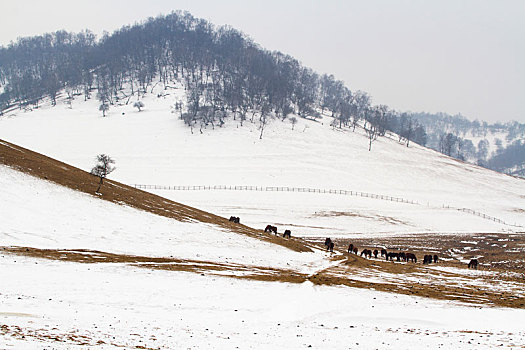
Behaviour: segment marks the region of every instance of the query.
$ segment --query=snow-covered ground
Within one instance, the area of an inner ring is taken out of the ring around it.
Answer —
[[[0,299],[0,349],[98,349],[143,347],[157,349],[298,349],[307,348],[328,349],[382,349],[391,348],[470,349],[519,348],[525,345],[525,334],[522,326],[525,310],[486,308],[345,287],[319,287],[307,282],[300,284],[258,282],[177,272],[159,271],[109,264],[79,264],[37,260],[23,257],[3,256],[0,261],[1,290]]]
[[[191,134],[169,111],[170,100],[145,100],[146,110],[138,114],[129,107],[114,108],[107,119],[97,115],[95,103],[75,104],[73,111],[61,106],[0,117],[0,138],[89,170],[97,153],[108,153],[116,159],[118,168],[111,177],[126,183],[266,185],[347,189],[402,197],[419,201],[420,205],[325,194],[218,191],[214,192],[165,192],[171,198],[228,216],[240,213],[243,224],[277,223],[291,227],[294,234],[312,235],[395,234],[400,232],[501,230],[505,227],[449,209],[439,208],[441,201],[458,206],[469,203],[468,207],[510,220],[521,220],[523,215],[511,210],[524,204],[522,181],[455,162],[418,147],[405,148],[387,139],[378,140],[369,154],[363,135],[331,130],[329,126],[304,120],[288,131],[273,123],[260,141],[255,125]],[[0,349],[173,348],[255,348],[351,348],[374,349],[412,347],[474,349],[525,346],[525,335],[520,322],[525,316],[525,310],[483,307],[346,287],[316,286],[309,282],[291,283],[253,281],[184,272],[157,270],[120,263],[79,263],[39,259],[0,252]],[[310,274],[335,263],[324,252],[300,253],[198,222],[180,222],[105,201],[0,166],[0,246],[23,246],[54,249],[88,249],[108,252],[291,269]],[[480,192],[494,180],[498,188]]]
[[[357,238],[398,235],[429,232],[435,234],[447,233],[474,232],[475,227],[480,232],[494,232],[502,230],[502,225],[451,209],[438,208],[425,205],[414,205],[360,197],[330,194],[281,192],[235,191],[224,190],[216,191],[203,190],[197,191],[150,190],[158,195],[184,203],[190,203],[196,207],[224,217],[231,215],[238,215],[246,225],[262,229],[269,223],[276,225],[280,231],[291,228],[293,235],[304,237],[324,237],[322,236]]]
[[[318,252],[302,254],[277,245],[227,231],[217,226],[198,222],[181,222],[103,200],[30,176],[0,165],[0,216],[1,220],[0,237],[0,246],[24,246],[47,249],[86,249],[121,254],[155,257],[171,257],[175,258],[291,269],[307,273],[330,265],[324,253]]]
[[[404,198],[417,201],[419,206],[346,196],[297,193],[284,194],[253,192],[203,192],[163,191],[158,193],[171,199],[226,216],[240,216],[244,223],[256,227],[269,222],[297,225],[299,234],[322,236],[329,232],[343,236],[357,233],[436,232],[490,232],[523,231],[523,227],[512,227],[442,207],[469,208],[511,223],[525,226],[525,188],[524,181],[448,158],[438,153],[413,144],[408,148],[393,139],[379,138],[368,152],[367,138],[359,128],[355,132],[331,128],[329,116],[318,122],[302,119],[294,127],[286,122],[272,121],[266,128],[260,141],[258,125],[247,120],[241,128],[238,121],[229,120],[226,127],[191,132],[171,109],[174,103],[185,99],[183,89],[169,89],[166,97],[156,98],[156,92],[144,97],[145,109],[140,113],[130,105],[112,107],[105,119],[98,110],[98,102],[93,99],[85,102],[79,96],[70,110],[62,101],[55,108],[45,105],[30,112],[16,110],[0,117],[0,138],[47,155],[89,171],[94,164],[95,155],[101,153],[110,154],[116,161],[117,170],[109,177],[128,184],[185,185],[229,185],[280,186],[351,190]],[[305,227],[320,226],[318,233]],[[330,215],[339,211],[341,215]]]

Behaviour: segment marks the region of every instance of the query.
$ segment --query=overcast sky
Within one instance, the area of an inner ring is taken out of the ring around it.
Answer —
[[[244,32],[263,47],[292,55],[304,64],[320,73],[330,73],[344,81],[350,89],[368,91],[376,104],[386,104],[397,110],[460,113],[470,119],[485,120],[489,122],[515,120],[525,123],[525,0],[219,0],[100,0],[80,1],[52,0],[21,0],[17,1],[0,1],[0,45],[6,45],[18,37],[40,34],[61,29],[75,32],[87,28],[98,34],[105,30],[111,32],[121,26],[180,9],[218,25],[228,24]]]

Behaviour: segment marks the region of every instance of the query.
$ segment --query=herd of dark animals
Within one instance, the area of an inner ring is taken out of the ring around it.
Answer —
[[[402,252],[389,252],[385,249],[381,249],[380,254],[381,257],[385,257],[386,260],[394,261],[394,259],[399,262],[401,261],[408,262],[412,262],[417,263],[417,259],[416,255],[412,253]],[[372,254],[376,260],[380,252],[376,249],[374,250],[366,249],[362,249],[360,256],[364,256],[366,258],[371,258]],[[423,264],[437,263],[439,259],[437,254],[431,255],[429,254],[424,256]],[[333,251],[333,246],[334,244],[330,238],[326,238],[325,242],[325,246],[327,246],[327,250]],[[478,263],[478,259],[471,259],[468,265],[468,269],[469,268],[477,269]],[[358,249],[352,244],[350,244],[347,252],[350,253],[358,254]],[[328,247],[328,243],[330,243],[330,250]]]
[[[412,262],[417,263],[417,259],[416,255],[412,253],[402,252],[389,252],[385,249],[381,249],[380,252],[376,249],[372,251],[373,250],[367,249],[362,249],[360,256],[364,256],[366,258],[371,258],[372,254],[377,260],[379,253],[380,253],[380,257],[385,257],[386,260],[394,261],[394,259],[399,262],[401,261],[408,262]],[[430,254],[424,256],[423,264],[437,263],[439,259],[437,254],[431,255]],[[327,250],[333,251],[333,246],[334,244],[330,238],[326,238],[325,242],[325,246],[327,246]],[[468,268],[477,269],[478,263],[478,259],[473,259],[468,263]],[[348,251],[346,252],[351,253],[358,254],[358,249],[353,244],[349,244]]]
[[[376,260],[380,252],[380,257],[385,257],[386,260],[394,261],[394,259],[397,261],[412,262],[417,263],[417,258],[415,254],[406,252],[389,252],[385,249],[377,250],[363,249],[360,255],[370,259],[373,255]],[[437,263],[439,259],[437,254],[432,255],[424,255],[423,264]],[[327,250],[328,251],[333,252],[335,244],[330,238],[326,238],[324,244]],[[272,225],[267,225],[263,232],[268,233],[273,233],[278,236],[277,227]],[[468,264],[468,268],[477,269],[478,263],[478,259],[472,259]],[[348,248],[348,253],[358,254],[358,248],[351,243]],[[283,238],[291,238],[291,230],[288,229],[283,232]],[[238,217],[231,216],[229,221],[235,223],[240,223],[240,218]]]
[[[267,225],[265,229],[264,230],[265,233],[269,233],[273,232],[276,236],[277,234],[278,236],[277,227],[272,225]],[[229,219],[230,222],[236,223],[240,223],[240,219],[239,217],[231,216]],[[287,229],[286,229],[283,234],[283,238],[291,238],[291,230]]]
[[[369,249],[363,249],[360,256],[364,256],[366,258],[371,258],[373,254],[374,258],[378,258],[379,252],[381,257],[385,257],[386,260],[394,261],[394,259],[397,261],[403,261],[407,262],[409,261],[413,262],[417,262],[417,258],[415,254],[411,253],[401,252],[389,252],[385,249],[381,249],[380,253],[377,249],[373,251]],[[348,253],[353,253],[357,255],[358,251],[357,247],[352,244],[350,244],[348,248]],[[434,262],[437,262],[438,258],[437,255],[434,255]],[[425,263],[427,263],[427,256],[425,256]]]

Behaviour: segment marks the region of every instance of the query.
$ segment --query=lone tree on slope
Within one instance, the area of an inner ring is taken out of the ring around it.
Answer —
[[[103,183],[103,179],[105,178],[112,172],[117,168],[111,165],[115,163],[115,161],[107,155],[103,154],[99,154],[96,158],[97,158],[97,162],[96,166],[92,168],[91,173],[92,174],[99,177],[100,179],[99,185],[96,191],[97,194]]]
[[[145,106],[143,102],[142,101],[138,101],[134,103],[133,106],[133,107],[137,108],[139,112],[140,112],[143,107]]]

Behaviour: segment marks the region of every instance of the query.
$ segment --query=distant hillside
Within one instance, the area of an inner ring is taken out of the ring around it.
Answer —
[[[167,186],[234,186],[282,187],[302,189],[344,190],[356,195],[323,194],[301,191],[280,192],[207,190],[203,191],[182,191],[164,190],[155,194],[226,217],[240,216],[243,223],[259,229],[271,223],[279,227],[294,227],[293,234],[299,236],[345,236],[357,234],[428,232],[494,232],[523,229],[512,225],[525,225],[522,208],[525,204],[523,181],[448,157],[413,143],[400,142],[398,135],[387,133],[373,142],[372,151],[368,151],[368,134],[360,125],[355,129],[334,125],[335,118],[327,110],[316,120],[297,117],[296,124],[274,121],[265,126],[264,137],[260,139],[260,124],[258,120],[225,119],[223,127],[196,129],[192,133],[174,105],[187,96],[182,81],[165,89],[160,83],[139,100],[145,105],[141,111],[122,101],[112,106],[105,118],[97,109],[100,101],[77,98],[69,106],[66,96],[58,97],[56,107],[47,99],[37,110],[12,110],[0,118],[0,138],[36,151],[88,171],[92,168],[97,154],[105,153],[115,159],[117,169],[110,177],[123,183]],[[399,198],[415,204],[377,199],[371,195]],[[502,220],[508,225],[483,217],[484,215]],[[480,215],[458,210],[463,208],[473,210]]]
[[[144,106],[143,97],[154,92],[160,97],[168,95],[174,86],[183,87],[186,93],[172,103],[171,108],[193,132],[228,125],[227,120],[239,121],[240,128],[248,121],[258,125],[259,138],[263,138],[267,125],[274,119],[296,126],[298,118],[317,120],[326,110],[333,117],[332,124],[334,128],[355,130],[360,127],[366,132],[367,140],[363,143],[371,151],[374,141],[390,132],[396,133],[398,140],[408,146],[411,142],[430,147],[447,155],[505,173],[519,175],[524,173],[524,125],[516,123],[489,125],[443,114],[405,113],[393,110],[383,104],[373,105],[367,92],[351,90],[332,75],[320,75],[303,65],[295,58],[280,52],[271,52],[262,48],[241,32],[227,26],[217,27],[203,19],[194,18],[190,13],[174,12],[168,15],[156,17],[135,25],[124,27],[99,39],[91,32],[70,33],[63,31],[25,38],[0,49],[0,115],[19,110],[33,110],[48,101],[54,106],[61,97],[70,106],[78,99],[97,99],[96,107],[104,117],[118,106],[129,104],[140,111]]]
[[[239,119],[242,125],[248,119],[258,121],[261,139],[270,118],[295,123],[296,117],[319,118],[319,110],[329,110],[335,119],[334,127],[353,127],[363,125],[369,135],[369,149],[374,140],[388,131],[396,132],[401,139],[425,145],[425,131],[420,125],[383,105],[374,106],[365,92],[351,90],[331,75],[320,75],[301,65],[297,59],[279,52],[270,52],[260,47],[240,32],[229,27],[216,27],[204,20],[195,18],[187,13],[175,12],[165,16],[160,16],[140,24],[124,27],[110,35],[106,35],[99,40],[88,31],[75,34],[62,31],[35,37],[19,39],[16,43],[0,49],[0,111],[7,112],[14,109],[36,109],[46,97],[55,106],[58,96],[65,95],[69,104],[79,95],[85,100],[96,97],[99,102],[98,108],[104,116],[115,105],[131,103],[141,109],[140,99],[159,84],[167,89],[170,85],[182,83],[187,92],[185,98],[173,105],[188,126],[199,129],[225,125],[225,119]]]
[[[525,177],[525,125],[517,122],[497,123],[491,124],[477,120],[471,121],[460,115],[453,116],[445,114],[411,113],[413,117],[424,126],[428,136],[427,146],[444,154],[498,171],[512,175]]]

